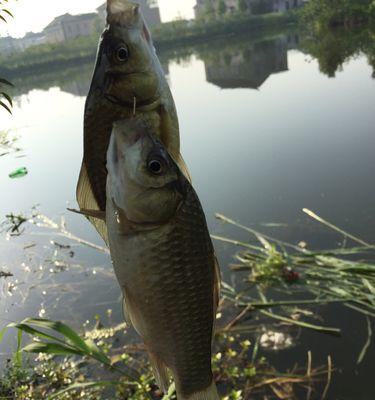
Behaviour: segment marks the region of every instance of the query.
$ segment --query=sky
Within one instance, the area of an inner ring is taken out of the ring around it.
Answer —
[[[9,34],[14,37],[21,37],[28,31],[39,32],[55,18],[60,15],[68,12],[72,14],[76,14],[95,11],[97,7],[103,4],[104,0],[13,0],[9,0],[8,4],[8,8],[15,16],[13,21],[10,17],[8,25],[0,23],[0,35],[5,36]],[[195,0],[158,0],[159,5],[163,22],[172,20],[180,16],[188,18],[193,18],[193,7],[195,4]]]

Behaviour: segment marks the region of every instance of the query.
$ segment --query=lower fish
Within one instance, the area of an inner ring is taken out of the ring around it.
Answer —
[[[219,399],[211,368],[212,345],[220,282],[220,274],[204,213],[197,195],[191,184],[181,171],[153,130],[153,125],[141,118],[119,121],[114,124],[107,156],[106,221],[111,255],[116,275],[122,290],[124,301],[123,305],[125,317],[134,327],[145,343],[158,385],[165,393],[168,389],[170,372],[175,382],[178,400],[206,400]]]

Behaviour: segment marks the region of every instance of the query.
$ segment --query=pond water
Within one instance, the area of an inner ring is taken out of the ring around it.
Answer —
[[[328,248],[339,245],[341,237],[317,224],[302,213],[302,208],[307,207],[337,225],[371,243],[375,242],[375,187],[373,179],[375,172],[375,108],[374,52],[366,51],[362,40],[358,46],[350,40],[345,48],[337,36],[319,43],[294,32],[263,37],[241,36],[205,43],[161,57],[178,109],[181,127],[182,152],[192,174],[195,187],[203,204],[211,233],[249,240],[247,235],[217,221],[214,213],[219,212],[244,224],[293,243],[304,241],[312,248]],[[68,231],[97,245],[103,245],[94,230],[84,218],[65,211],[68,206],[76,207],[75,191],[82,155],[83,108],[91,77],[92,64],[46,74],[16,79],[15,107],[13,118],[1,114],[1,128],[10,129],[9,136],[18,136],[15,144],[20,150],[0,157],[0,222],[10,213],[32,214],[31,207],[36,206],[40,212],[58,223],[63,215]],[[3,232],[0,241],[0,268],[10,272],[15,276],[0,280],[0,329],[10,321],[18,321],[30,315],[64,320],[76,327],[93,323],[96,314],[115,323],[121,321],[120,293],[108,255],[58,236],[58,230],[54,227],[27,226],[25,232],[17,238]],[[330,353],[337,369],[328,396],[329,400],[374,400],[375,386],[372,381],[375,364],[375,347],[372,343],[363,362],[357,367],[356,361],[367,337],[367,323],[364,317],[338,305],[323,308],[321,315],[327,325],[340,327],[343,331],[341,339],[303,330],[292,349],[266,355],[282,369],[291,368],[295,363],[306,364],[306,352],[311,349],[316,363],[324,363]],[[215,243],[225,280],[233,284],[240,280],[226,268],[237,250],[232,246]],[[1,356],[6,357],[15,345],[9,334],[0,347]],[[8,174],[19,167],[27,167],[29,174],[21,179],[9,179]],[[73,244],[69,249],[58,244]],[[339,41],[342,53],[336,48]]]

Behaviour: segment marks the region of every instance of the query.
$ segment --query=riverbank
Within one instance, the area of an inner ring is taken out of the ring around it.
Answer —
[[[269,29],[286,27],[297,22],[294,13],[275,13],[257,16],[235,14],[208,21],[176,21],[164,24],[153,33],[156,48],[161,52],[170,51],[194,44],[204,42],[209,39],[223,35],[229,35],[244,32],[256,32],[265,31]],[[84,38],[80,38],[60,44],[46,44],[32,47],[20,53],[16,53],[10,56],[0,56],[0,75],[5,76],[10,79],[26,75],[59,69],[77,64],[77,62],[94,62],[98,39],[97,35]]]

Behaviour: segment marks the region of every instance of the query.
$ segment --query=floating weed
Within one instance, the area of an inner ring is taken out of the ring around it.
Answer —
[[[8,131],[0,131],[0,157],[7,155],[11,153],[16,153],[22,151],[17,145],[17,143],[19,139],[18,137],[11,134],[11,131],[7,130]]]
[[[340,334],[340,330],[336,328],[318,325],[302,319],[309,316],[307,312],[295,314],[293,306],[322,305],[337,302],[369,317],[375,318],[375,264],[357,260],[363,257],[367,259],[371,256],[375,256],[375,247],[361,239],[342,230],[309,210],[304,209],[305,213],[325,226],[344,236],[345,241],[351,240],[363,247],[344,248],[321,251],[306,250],[306,246],[297,246],[263,234],[236,222],[222,215],[216,215],[220,220],[251,233],[258,240],[259,245],[248,244],[225,238],[215,236],[216,239],[245,248],[236,255],[236,260],[240,263],[230,267],[234,271],[248,272],[247,281],[250,289],[258,288],[259,300],[249,298],[243,293],[235,293],[234,289],[224,288],[224,299],[244,309],[227,325],[227,330],[232,330],[243,321],[248,313],[256,310],[264,316],[281,322],[330,334]],[[280,299],[266,300],[265,293],[271,293],[274,298],[276,292],[280,292]],[[282,314],[274,314],[274,308],[279,308]],[[310,313],[311,318],[315,315]]]
[[[20,236],[24,231],[25,230],[21,227],[28,221],[28,218],[21,214],[15,214],[11,213],[11,214],[6,215],[6,220],[0,224],[0,227],[2,231],[4,231],[9,232],[11,236]]]

